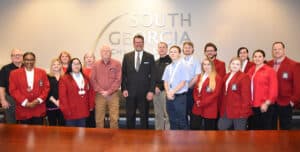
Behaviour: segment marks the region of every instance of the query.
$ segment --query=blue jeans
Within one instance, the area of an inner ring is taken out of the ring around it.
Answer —
[[[169,116],[170,124],[170,129],[173,130],[186,130],[189,128],[188,125],[186,117],[187,117],[186,109],[187,99],[186,94],[181,94],[183,95],[176,95],[174,100],[167,100],[167,111]]]
[[[66,125],[66,126],[81,127],[86,127],[86,118],[84,118],[80,119],[68,120],[65,121]]]

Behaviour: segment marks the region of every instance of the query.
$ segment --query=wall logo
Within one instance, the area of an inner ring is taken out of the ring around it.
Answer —
[[[133,36],[138,33],[143,35],[145,39],[145,50],[150,52],[157,56],[157,50],[156,52],[158,42],[162,41],[166,42],[170,45],[176,44],[181,45],[185,41],[191,40],[191,37],[192,17],[190,13],[167,13],[163,14],[153,13],[125,13],[115,17],[106,24],[101,31],[98,36],[95,43],[94,50],[98,50],[104,44],[108,44],[112,46],[114,57],[122,59],[123,54],[133,50],[132,41]]]

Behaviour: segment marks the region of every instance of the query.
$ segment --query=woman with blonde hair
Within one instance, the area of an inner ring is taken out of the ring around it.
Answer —
[[[51,61],[50,70],[48,75],[48,79],[50,84],[50,89],[46,103],[47,112],[47,116],[48,120],[50,126],[56,126],[56,125],[60,126],[64,126],[64,124],[65,124],[63,115],[60,109],[59,110],[59,105],[60,103],[58,97],[58,87],[59,81],[64,72],[63,73],[62,65],[61,61],[57,58],[56,58]]]
[[[83,58],[84,60],[83,69],[82,69],[84,74],[90,78],[91,74],[91,70],[93,65],[94,65],[95,61],[95,56],[93,52],[88,52],[86,53],[85,53]]]
[[[82,70],[83,74],[89,78],[89,79],[91,78],[91,74],[92,68],[95,62],[95,56],[93,52],[88,52],[86,53],[85,53],[83,58],[84,60],[84,62]],[[90,114],[88,118],[87,116],[86,123],[86,127],[90,128],[94,128],[96,127],[95,114],[95,109],[92,109],[92,111],[90,111]],[[93,97],[94,96],[96,95],[94,91],[94,93]]]
[[[199,75],[193,91],[194,103],[192,111],[191,124],[191,129],[196,130],[202,129],[201,128],[203,122],[204,124],[204,130],[214,130],[216,129],[216,125],[218,112],[218,101],[222,85],[222,80],[217,74],[214,63],[210,60],[208,58],[204,58],[206,59],[203,59],[201,67],[202,67],[202,71],[200,75]]]

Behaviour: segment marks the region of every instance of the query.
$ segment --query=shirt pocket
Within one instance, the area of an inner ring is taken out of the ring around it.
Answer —
[[[108,78],[111,79],[116,79],[116,75],[117,71],[115,68],[110,68],[108,74]]]

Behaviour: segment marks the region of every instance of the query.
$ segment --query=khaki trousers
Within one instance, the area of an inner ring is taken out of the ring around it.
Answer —
[[[110,121],[110,128],[118,128],[119,110],[119,97],[117,92],[116,92],[112,94],[112,95],[105,98],[105,97],[98,93],[96,93],[95,104],[95,111],[96,127],[99,128],[104,128],[104,120],[106,112],[106,108],[108,108]]]

